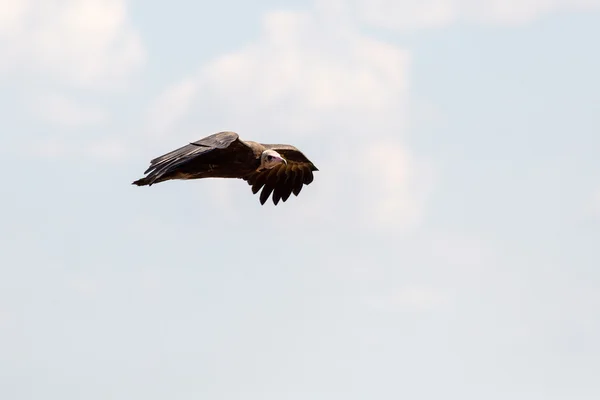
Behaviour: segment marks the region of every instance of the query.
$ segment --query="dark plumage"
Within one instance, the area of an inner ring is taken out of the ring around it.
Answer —
[[[280,201],[285,202],[293,192],[297,197],[304,185],[309,185],[313,180],[313,171],[319,171],[310,160],[296,148],[290,145],[268,144],[240,140],[236,132],[219,132],[170,152],[152,160],[148,169],[143,173],[148,175],[132,183],[136,185],[143,186],[176,179],[229,178],[245,179],[251,187],[254,195],[263,188],[259,198],[263,205],[271,195],[275,206]]]

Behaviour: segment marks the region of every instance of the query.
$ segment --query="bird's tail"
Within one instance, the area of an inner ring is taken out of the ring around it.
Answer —
[[[132,185],[143,186],[149,185],[151,184],[149,179],[147,178],[149,177],[145,177],[140,179],[139,179],[133,182],[132,181]]]

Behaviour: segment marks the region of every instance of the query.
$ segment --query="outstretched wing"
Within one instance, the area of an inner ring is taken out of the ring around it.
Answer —
[[[260,196],[260,201],[263,206],[272,193],[273,204],[277,205],[280,200],[284,202],[290,197],[292,192],[297,197],[304,185],[309,185],[313,180],[313,171],[319,171],[310,160],[301,152],[293,146],[289,145],[278,145],[264,144],[263,146],[268,149],[273,149],[286,159],[287,164],[281,164],[269,170],[256,171],[243,178],[252,186],[252,191],[255,195],[262,188]]]
[[[148,169],[143,173],[149,175],[143,179],[147,184],[151,185],[164,176],[178,171],[183,166],[205,155],[211,154],[215,152],[223,152],[226,148],[229,152],[242,151],[252,153],[252,149],[239,139],[239,135],[234,132],[220,132],[204,138],[163,155],[152,160]]]

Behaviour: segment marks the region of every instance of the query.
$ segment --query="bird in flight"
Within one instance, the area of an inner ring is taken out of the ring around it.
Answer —
[[[280,201],[285,202],[293,192],[297,197],[304,185],[309,185],[313,180],[313,171],[319,171],[310,160],[294,146],[279,144],[263,144],[251,141],[242,141],[236,132],[218,132],[151,160],[149,168],[143,173],[148,175],[133,182],[134,185],[147,186],[169,180],[199,179],[206,178],[240,178],[251,184],[253,195],[262,189],[259,199],[262,206],[272,194],[273,203],[277,205]]]

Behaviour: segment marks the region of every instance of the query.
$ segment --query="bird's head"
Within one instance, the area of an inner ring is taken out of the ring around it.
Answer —
[[[271,169],[278,165],[283,163],[287,164],[287,162],[280,154],[273,150],[269,149],[262,152],[261,157],[261,162],[260,169]]]

